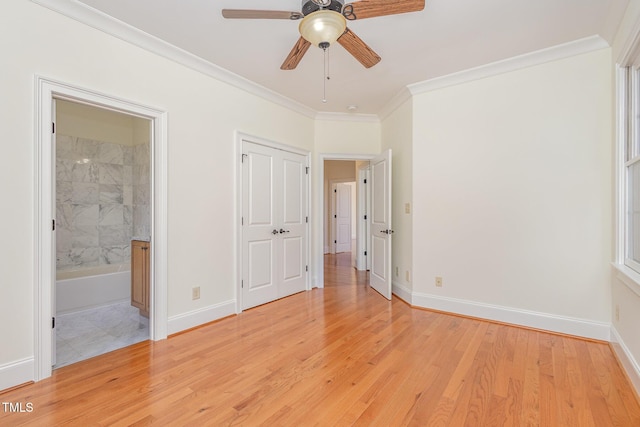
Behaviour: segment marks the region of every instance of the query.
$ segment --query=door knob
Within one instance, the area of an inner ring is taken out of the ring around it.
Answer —
[[[275,228],[272,232],[273,235],[277,235],[278,234],[278,230],[276,229]]]

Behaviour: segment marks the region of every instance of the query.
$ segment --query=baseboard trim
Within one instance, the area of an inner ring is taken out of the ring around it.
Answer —
[[[611,323],[593,321],[519,309],[501,306],[480,303],[473,301],[416,293],[412,293],[412,302],[413,306],[458,314],[501,322],[559,333],[605,341],[610,341],[611,335]]]
[[[0,392],[18,385],[33,381],[35,377],[34,372],[35,362],[33,357],[13,362],[0,366]]]
[[[412,294],[410,289],[401,284],[397,282],[393,281],[392,284],[392,294],[396,296],[408,304],[412,306]]]
[[[640,400],[640,366],[633,356],[616,329],[612,325],[611,330],[611,346],[623,369],[627,375],[636,393],[636,395]]]
[[[168,321],[168,334],[170,335],[208,323],[228,316],[236,314],[236,300],[230,300],[221,303],[195,310],[175,316],[171,316]]]

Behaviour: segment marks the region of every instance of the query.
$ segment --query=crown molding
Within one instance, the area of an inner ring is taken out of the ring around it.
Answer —
[[[76,0],[31,0],[32,2],[79,22],[141,48],[235,87],[313,119],[318,115],[316,111],[302,104],[229,71],[147,33]]]
[[[408,85],[395,95],[381,110],[378,115],[318,112],[300,103],[190,53],[76,0],[29,0],[32,2],[68,17],[74,20],[189,68],[303,115],[312,119],[359,122],[380,122],[413,96],[434,90],[517,70],[536,65],[609,47],[608,41],[597,35],[588,37],[560,45],[525,54],[477,67],[443,76]]]
[[[382,121],[387,118],[398,108],[407,101],[412,98],[412,94],[408,88],[409,87],[403,87],[381,110],[378,115]]]
[[[315,120],[337,121],[354,122],[358,122],[379,123],[380,119],[378,115],[372,114],[343,113],[325,112],[318,112],[315,116]]]
[[[610,47],[608,43],[601,36],[596,35],[521,55],[477,67],[409,85],[407,87],[411,94],[415,95],[447,87],[518,70],[529,67],[586,53]]]

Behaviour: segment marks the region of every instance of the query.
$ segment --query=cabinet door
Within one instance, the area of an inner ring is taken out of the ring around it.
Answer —
[[[142,314],[148,313],[148,264],[148,242],[136,241],[132,241],[131,248],[131,305],[140,309]]]

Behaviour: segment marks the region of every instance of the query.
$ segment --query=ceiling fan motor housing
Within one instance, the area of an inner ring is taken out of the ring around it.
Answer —
[[[320,6],[313,0],[302,0],[302,14],[305,16],[316,11],[320,10]],[[328,6],[322,8],[322,9],[335,11],[341,14],[344,3],[344,0],[331,0]]]

